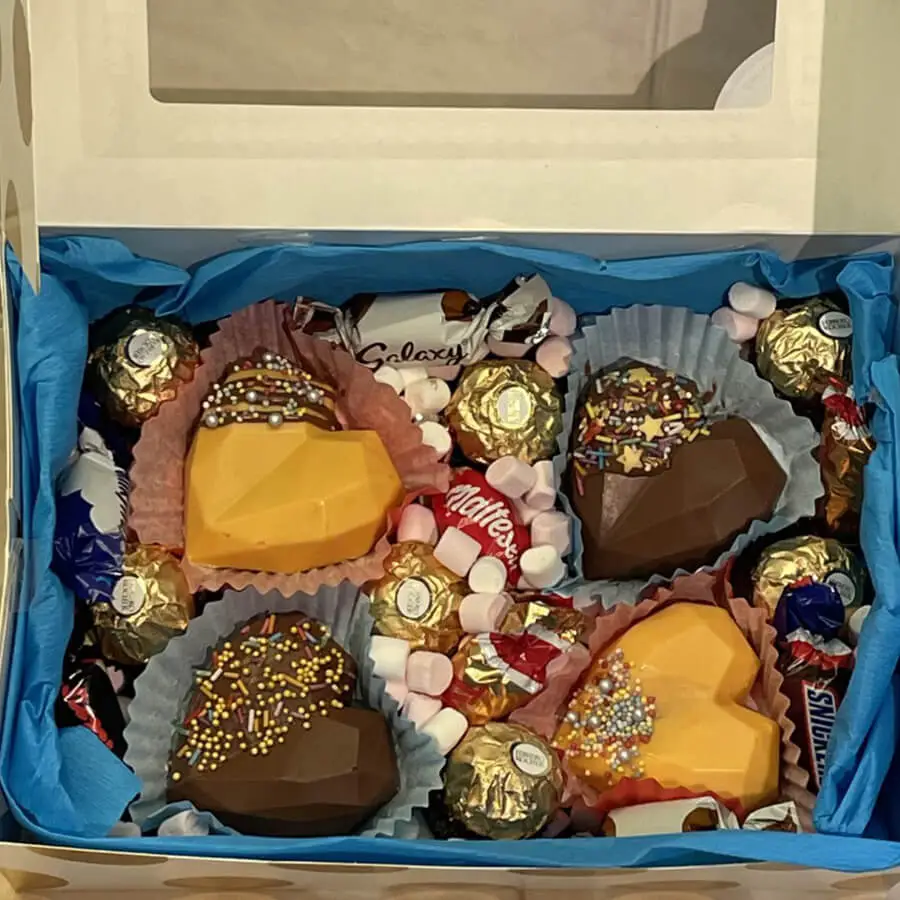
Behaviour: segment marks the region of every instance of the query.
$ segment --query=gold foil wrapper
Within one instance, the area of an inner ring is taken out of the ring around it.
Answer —
[[[766,610],[767,616],[772,618],[785,588],[806,577],[832,585],[839,593],[845,606],[846,618],[863,603],[865,575],[854,554],[836,539],[813,536],[802,536],[777,542],[764,550],[753,572],[753,604]]]
[[[91,354],[88,365],[90,379],[97,394],[114,418],[129,426],[138,426],[157,413],[161,404],[174,398],[179,386],[192,378],[200,358],[199,347],[186,327],[170,320],[158,318],[147,309],[131,307],[114,314],[98,328],[104,336],[102,342]]]
[[[446,416],[461,452],[470,460],[486,464],[505,456],[513,456],[530,463],[552,457],[556,450],[557,438],[563,427],[563,401],[552,377],[536,364],[527,360],[487,360],[467,367],[447,409]]]
[[[141,664],[164,649],[171,638],[184,632],[195,611],[193,598],[177,559],[161,547],[150,545],[128,545],[124,559],[122,576],[114,588],[112,601],[92,604],[91,609],[102,653],[108,659],[125,664]]]
[[[830,376],[845,380],[849,378],[852,326],[850,318],[833,302],[824,298],[816,297],[788,310],[778,310],[761,324],[756,340],[757,366],[762,376],[768,380],[783,394],[792,398],[814,399],[822,393]]]
[[[493,839],[521,839],[533,836],[543,828],[559,807],[563,781],[561,768],[556,754],[542,738],[519,725],[491,723],[482,727],[471,728],[450,756],[445,774],[445,803],[451,815],[472,832]]]
[[[394,544],[385,562],[386,575],[380,580],[369,584],[366,589],[370,599],[370,612],[375,622],[375,629],[379,634],[408,640],[412,648],[448,653],[455,649],[463,635],[458,613],[460,604],[469,591],[466,582],[435,559],[431,545],[411,541]]]
[[[514,604],[501,624],[500,631],[506,633],[519,633],[527,631],[539,635],[551,634],[569,646],[585,638],[588,623],[586,618],[580,611],[570,608],[557,607],[538,601],[527,601]]]

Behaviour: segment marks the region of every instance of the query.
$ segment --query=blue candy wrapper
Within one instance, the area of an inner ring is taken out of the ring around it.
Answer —
[[[121,576],[125,547],[125,526],[128,507],[129,485],[127,474],[118,466],[101,435],[91,428],[83,427],[79,436],[78,445],[58,481],[57,517],[54,545],[54,569],[62,581],[73,590],[77,598],[89,604],[111,601],[113,589]]]
[[[837,637],[845,622],[845,608],[840,594],[836,588],[830,584],[808,580],[808,582],[790,586],[785,589],[778,604],[773,622],[780,638],[784,638],[796,630],[801,629],[827,641]]]

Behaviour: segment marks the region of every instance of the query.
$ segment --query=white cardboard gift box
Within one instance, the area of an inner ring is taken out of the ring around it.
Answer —
[[[893,0],[781,0],[770,4],[774,32],[753,31],[757,45],[774,39],[773,96],[760,108],[713,111],[711,102],[744,46],[734,34],[756,22],[720,16],[727,0],[527,0],[516,12],[498,0],[465,0],[449,10],[431,0],[359,0],[352,19],[329,14],[328,3],[309,0],[310,18],[276,0],[191,0],[18,0],[0,0],[0,202],[3,230],[33,282],[38,282],[38,231],[117,235],[138,251],[184,263],[244,243],[278,240],[381,242],[416,236],[495,237],[618,257],[765,243],[787,256],[895,245],[900,226],[900,168],[894,161],[898,123],[888,102],[900,65],[893,43],[900,32],[900,6]],[[856,876],[768,864],[679,869],[582,871],[455,869],[229,861],[85,851],[0,843],[3,896],[93,896],[139,890],[146,896],[245,896],[489,898],[885,896],[900,880],[900,872]],[[18,555],[14,496],[13,409],[7,399],[0,424],[8,514],[1,523],[7,552],[0,556],[0,658],[7,659]],[[10,384],[9,332],[3,327],[3,386]],[[679,60],[677,51],[693,39],[700,49]],[[427,34],[436,42],[428,53],[418,46]]]

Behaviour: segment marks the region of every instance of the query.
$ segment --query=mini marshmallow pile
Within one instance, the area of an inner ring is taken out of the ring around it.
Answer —
[[[728,306],[721,307],[710,316],[712,324],[724,329],[732,341],[739,344],[754,340],[761,323],[775,312],[777,303],[775,295],[769,291],[751,284],[738,282],[730,287],[728,294]]]
[[[412,651],[408,641],[398,638],[377,635],[372,637],[369,653],[375,674],[385,680],[387,693],[397,701],[403,715],[413,723],[417,730],[432,737],[442,755],[447,755],[463,737],[469,726],[465,716],[454,708],[444,706],[440,697],[449,688],[453,678],[453,665],[448,657],[436,652],[420,650]]]
[[[435,367],[413,366],[397,368],[387,365],[383,365],[373,373],[377,382],[389,385],[407,402],[414,420],[421,430],[424,443],[434,448],[442,459],[449,456],[453,445],[450,431],[438,418],[449,403],[452,393],[448,382],[455,380],[461,373],[461,365]],[[547,325],[549,335],[538,345],[534,361],[554,378],[564,377],[569,372],[573,350],[570,338],[577,328],[577,315],[569,304],[554,297],[550,301],[550,313]],[[504,342],[491,337],[487,340],[488,351],[502,358],[522,358],[533,348],[532,344]]]

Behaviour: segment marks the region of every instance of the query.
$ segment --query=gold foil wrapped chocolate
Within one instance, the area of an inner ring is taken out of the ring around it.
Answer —
[[[511,634],[515,633],[528,632],[541,636],[551,635],[566,645],[571,645],[582,640],[586,634],[588,622],[585,616],[577,609],[553,606],[539,601],[516,602],[511,608],[500,627],[502,632]]]
[[[845,380],[849,378],[852,329],[851,319],[833,301],[817,296],[789,309],[780,309],[762,323],[756,338],[757,365],[761,375],[772,383],[778,391],[791,398],[813,399],[822,393],[830,376]]]
[[[171,638],[184,632],[194,614],[194,600],[177,559],[161,547],[150,545],[128,545],[123,563],[123,573],[116,585],[110,603],[98,602],[91,606],[94,624],[103,655],[113,661],[125,664],[141,664],[164,649]]]
[[[561,768],[556,755],[542,738],[525,728],[511,724],[491,723],[482,727],[471,728],[449,758],[445,775],[445,803],[452,817],[475,834],[494,839],[521,839],[533,836],[542,829],[559,807],[563,783]]]
[[[813,536],[802,536],[779,541],[764,550],[753,572],[753,604],[766,610],[769,619],[773,617],[784,589],[805,578],[832,585],[842,598],[847,618],[864,602],[865,574],[855,555],[836,539]]]
[[[466,582],[435,559],[430,545],[420,542],[408,541],[394,545],[385,562],[386,573],[383,578],[368,585],[366,589],[370,599],[370,612],[375,622],[375,629],[379,634],[408,640],[413,648],[447,653],[452,652],[463,635],[458,613],[461,601],[469,592]]]
[[[465,371],[447,409],[447,421],[463,454],[470,460],[486,464],[505,456],[513,456],[530,463],[551,457],[556,452],[557,438],[562,429],[563,402],[552,377],[536,364],[526,359],[484,361],[468,367]]]
[[[825,492],[819,503],[819,514],[832,534],[855,536],[858,532],[863,490],[863,470],[876,444],[867,426],[864,411],[855,401],[852,387],[834,383],[823,392],[824,415],[819,460]]]
[[[179,386],[192,378],[200,358],[199,347],[188,329],[175,321],[156,317],[150,310],[140,307],[128,307],[114,313],[95,328],[100,341],[88,359],[88,376],[93,389],[115,419],[129,426],[138,426],[157,413],[161,404],[174,398]]]

